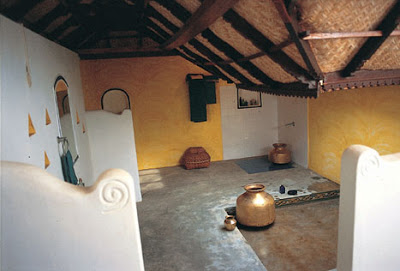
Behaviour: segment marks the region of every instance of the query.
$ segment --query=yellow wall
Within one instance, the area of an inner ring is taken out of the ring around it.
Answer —
[[[134,126],[136,147],[139,169],[144,169],[179,165],[180,157],[187,148],[193,146],[203,146],[214,161],[223,159],[222,139],[219,88],[217,88],[217,104],[207,105],[207,122],[195,123],[190,121],[190,115],[188,87],[185,81],[186,73],[197,73],[208,74],[205,71],[180,57],[168,57],[134,58],[97,60],[81,60],[81,70],[86,110],[97,110],[101,109],[100,99],[104,91],[110,88],[122,88],[130,95]]]
[[[336,182],[340,182],[340,162],[342,153],[349,145],[356,144],[362,144],[375,149],[382,155],[391,153],[400,152],[400,86],[391,86],[387,87],[379,87],[337,91],[322,94],[318,99],[312,99],[308,101],[309,145],[309,167],[318,173]]]

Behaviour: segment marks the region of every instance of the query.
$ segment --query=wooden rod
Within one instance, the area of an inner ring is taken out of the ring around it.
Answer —
[[[301,39],[306,40],[312,40],[329,39],[350,38],[357,38],[378,37],[382,37],[383,34],[382,31],[376,30],[378,31],[373,31],[351,32],[343,32],[321,33],[306,33],[304,37]],[[400,30],[395,30],[389,35],[392,36],[400,36]]]

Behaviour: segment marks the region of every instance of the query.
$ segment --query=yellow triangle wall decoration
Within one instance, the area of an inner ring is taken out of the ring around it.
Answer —
[[[47,107],[45,112],[46,114],[46,125],[47,125],[51,124],[51,120],[47,109]]]
[[[45,169],[47,169],[50,164],[49,158],[48,157],[46,151],[44,151],[44,157],[45,165]]]
[[[76,111],[77,124],[81,123],[80,122],[78,111],[76,110]]]
[[[86,131],[84,123],[82,123],[82,130],[84,134]]]
[[[29,126],[29,136],[31,136],[37,133],[36,132],[36,131],[32,122],[32,120],[30,114],[28,114]]]

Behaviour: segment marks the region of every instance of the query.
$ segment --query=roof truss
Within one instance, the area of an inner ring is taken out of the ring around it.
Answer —
[[[186,43],[197,35],[205,30],[228,10],[239,1],[237,0],[205,0],[192,16],[188,19],[183,27],[177,32],[167,41],[161,45],[161,47],[168,50],[173,49],[182,45]]]
[[[397,0],[397,2],[378,26],[376,30],[382,31],[382,36],[375,38],[369,38],[363,45],[352,59],[347,65],[341,72],[342,77],[347,77],[351,75],[355,71],[359,69],[366,61],[372,57],[372,56],[395,29],[400,22],[400,0]]]

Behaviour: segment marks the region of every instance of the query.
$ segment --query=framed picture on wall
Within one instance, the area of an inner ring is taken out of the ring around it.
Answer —
[[[262,107],[262,103],[261,94],[260,92],[252,91],[244,89],[238,87],[237,90],[237,99],[238,109],[261,107]]]

